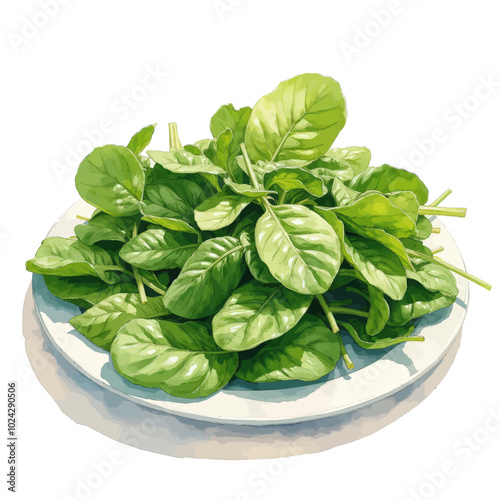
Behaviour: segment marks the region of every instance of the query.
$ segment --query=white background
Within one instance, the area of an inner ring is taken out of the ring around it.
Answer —
[[[485,435],[481,430],[490,412],[500,412],[499,373],[500,332],[498,325],[500,276],[498,269],[500,88],[498,6],[493,0],[400,0],[354,1],[236,0],[211,1],[123,0],[53,1],[51,17],[43,16],[39,0],[4,2],[1,23],[2,78],[0,95],[2,112],[1,221],[2,355],[3,379],[17,379],[19,386],[20,463],[18,498],[75,498],[76,481],[92,473],[92,462],[105,460],[116,450],[125,460],[90,498],[161,498],[254,499],[321,497],[416,500],[411,489],[422,492],[421,499],[499,498],[500,425]],[[349,114],[347,124],[335,143],[340,146],[363,145],[372,149],[374,166],[385,162],[414,169],[428,185],[433,198],[449,187],[455,192],[444,205],[469,207],[467,218],[444,220],[463,254],[469,271],[495,284],[491,293],[473,285],[461,349],[451,371],[433,394],[418,407],[388,427],[360,441],[315,455],[299,457],[283,465],[271,460],[240,462],[176,459],[128,448],[68,419],[30,372],[21,331],[22,304],[31,276],[23,269],[54,221],[78,198],[73,182],[75,168],[67,164],[68,148],[85,150],[86,134],[107,119],[109,132],[93,135],[97,144],[124,144],[141,127],[158,121],[153,148],[166,148],[169,121],[177,121],[184,143],[209,136],[209,119],[221,104],[251,105],[283,80],[303,72],[319,72],[339,80],[346,98]],[[454,473],[438,488],[425,487],[427,479],[447,461],[455,463]],[[154,89],[138,90],[149,70],[168,73]],[[124,106],[122,95],[133,93],[140,100]],[[257,487],[250,479],[267,472],[267,478]],[[417,153],[416,140],[425,143],[427,154]],[[466,435],[479,437],[481,444],[463,442]],[[480,81],[496,82],[488,92]],[[429,143],[433,136],[440,137],[439,145]]]

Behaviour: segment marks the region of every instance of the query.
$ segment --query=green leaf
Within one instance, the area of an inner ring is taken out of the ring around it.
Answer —
[[[332,184],[331,193],[336,203],[339,207],[347,206],[353,204],[359,197],[361,193],[357,191],[353,190],[348,187],[339,179],[335,178]]]
[[[197,236],[191,234],[187,234],[176,232],[170,232],[160,229],[152,229],[141,233],[124,245],[120,251],[120,256],[123,260],[136,267],[149,270],[156,270],[180,268],[194,252],[199,245]]]
[[[224,171],[229,172],[231,171],[231,164],[235,157],[231,157],[231,151],[230,147],[233,140],[233,134],[231,129],[227,128],[219,134],[211,143],[204,154],[214,165],[221,167]]]
[[[154,223],[171,230],[198,233],[195,227],[194,210],[205,198],[205,194],[201,188],[196,183],[184,180],[180,181],[172,180],[168,185],[164,184],[159,184],[147,185],[144,194],[143,204],[141,210],[144,216],[143,220]]]
[[[337,336],[332,335],[331,331],[319,318],[306,314],[297,326],[281,337],[264,344],[252,357],[241,360],[236,376],[250,382],[271,382],[291,380],[315,381],[332,371],[340,358],[340,343]]]
[[[354,235],[346,236],[343,224],[335,214],[334,209],[328,209],[320,207],[314,208],[333,228],[341,241],[343,254],[346,259],[363,277],[368,283],[378,288],[387,295],[396,300],[402,299],[406,290],[407,282],[405,273],[405,269],[399,259],[395,258],[395,254],[377,241],[367,239]]]
[[[379,167],[372,167],[367,169],[352,179],[349,185],[350,188],[358,191],[363,192],[370,190],[376,190],[385,193],[390,193],[396,191],[412,191],[416,196],[420,205],[424,205],[428,200],[428,190],[424,183],[420,180],[416,174],[385,164]]]
[[[106,285],[98,278],[91,276],[78,276],[70,277],[45,275],[44,280],[47,287],[52,294],[60,299],[74,303],[87,309],[97,304],[108,297],[120,293],[130,293],[137,292],[137,286],[130,281],[117,283],[112,285]]]
[[[395,206],[400,208],[402,210],[415,222],[417,222],[419,210],[419,203],[416,196],[413,192],[409,191],[395,191],[386,195],[387,199]]]
[[[187,151],[178,150],[180,151],[165,152],[157,151],[147,151],[148,156],[155,162],[159,164],[166,169],[174,173],[185,174],[192,174],[201,173],[218,175],[224,173],[223,169],[215,165],[204,155],[195,155]]]
[[[359,226],[382,229],[391,234],[399,238],[404,238],[413,235],[416,229],[415,222],[403,211],[399,207],[395,206],[385,197],[381,194],[375,193],[372,193],[363,195],[349,205],[338,207],[332,209],[341,219],[351,221]]]
[[[93,245],[98,242],[105,241],[116,241],[124,243],[128,241],[132,235],[132,229],[136,219],[132,217],[114,217],[101,212],[95,215],[88,223],[75,226],[75,233],[79,240],[86,245]]]
[[[243,245],[234,237],[218,237],[203,242],[185,264],[179,275],[170,286],[165,296],[165,306],[173,313],[186,319],[197,319],[209,316],[217,312],[220,306],[231,294],[237,287],[245,271],[246,267],[243,257]]]
[[[108,146],[98,147],[83,160],[78,169],[75,179],[76,187],[81,197],[87,202],[112,216],[120,217],[134,215],[139,213],[139,206],[143,193],[145,181],[145,175],[142,167],[135,155],[126,147],[109,145]]]
[[[240,144],[243,142],[248,121],[252,110],[248,107],[246,107],[236,110],[232,104],[230,104],[221,106],[211,119],[210,125],[210,129],[214,137],[219,136],[225,129],[230,128],[233,134],[236,146],[235,149],[238,149]]]
[[[259,255],[274,277],[286,287],[298,293],[309,295],[322,294],[329,289],[341,263],[341,251],[339,239],[330,225],[318,215],[306,207],[299,205],[285,205],[273,206],[269,205],[267,211],[257,222],[255,233],[256,245]]]
[[[423,240],[429,238],[432,233],[432,228],[433,230],[432,224],[429,220],[425,215],[419,215],[417,219],[416,226],[416,233],[411,237]]]
[[[277,283],[277,281],[270,272],[268,267],[261,259],[256,248],[254,227],[251,227],[251,229],[242,231],[239,237],[243,245],[244,245],[245,259],[250,272],[254,278],[261,282],[270,284]]]
[[[58,237],[49,237],[44,240],[34,256],[36,257],[26,262],[26,269],[30,272],[47,275],[64,276],[95,276],[109,284],[115,284],[119,282],[121,278],[109,269],[115,267],[115,263],[109,254],[101,248],[96,246],[88,246],[77,240]]]
[[[450,295],[446,295],[437,291],[435,292],[428,290],[416,281],[408,280],[408,288],[402,300],[398,301],[393,301],[389,304],[391,312],[388,324],[395,326],[403,325],[412,319],[420,317],[442,308],[447,307],[455,302],[456,296]]]
[[[368,284],[368,290],[370,302],[369,313],[366,325],[366,333],[372,337],[382,331],[386,325],[389,318],[390,312],[389,306],[386,300],[385,300],[383,292],[376,288]]]
[[[195,220],[201,230],[208,231],[214,231],[226,227],[236,220],[239,214],[252,202],[252,198],[239,195],[228,195],[220,193],[207,199],[197,207],[194,213]]]
[[[147,387],[157,387],[174,396],[186,398],[206,397],[224,387],[234,375],[238,365],[238,354],[220,351],[207,329],[199,323],[189,322],[181,324],[165,321],[139,319],[130,322],[120,330],[111,348],[111,356],[116,370],[130,382]]]
[[[289,159],[302,160],[305,165],[326,153],[346,122],[345,101],[338,83],[333,79],[317,74],[303,74],[281,83],[276,90],[260,99],[255,106],[250,116],[245,137],[245,143],[249,156],[254,162],[260,160],[271,162],[288,160]]]
[[[109,350],[113,341],[121,327],[133,319],[142,318],[152,318],[170,315],[169,312],[164,306],[162,296],[148,298],[147,304],[141,304],[139,294],[127,293],[119,293],[105,299],[86,311],[82,314],[74,317],[70,320],[70,324],[85,337],[98,346],[104,349]]]
[[[371,336],[366,333],[363,323],[355,318],[351,318],[348,322],[338,321],[338,324],[348,332],[359,346],[365,349],[381,349],[393,346],[400,343],[412,340],[422,341],[424,337],[409,337],[415,327],[411,325],[396,327],[387,326],[377,335]]]
[[[343,161],[349,165],[355,175],[357,175],[368,168],[371,160],[371,154],[370,150],[364,147],[348,147],[344,148],[334,148],[328,151],[327,155],[336,160]]]
[[[307,311],[314,297],[297,294],[280,284],[273,285],[260,283],[254,280],[247,283],[236,290],[213,319],[213,333],[215,341],[221,348],[230,351],[241,351],[251,349],[264,342],[281,336],[295,326]]]
[[[260,198],[266,196],[272,195],[278,193],[275,191],[268,190],[262,189],[255,189],[252,185],[248,184],[243,184],[234,182],[228,178],[224,178],[224,183],[233,191],[237,194],[245,196],[251,198]]]
[[[268,189],[275,185],[276,185],[285,191],[290,191],[296,189],[302,189],[314,196],[319,197],[326,194],[326,189],[321,178],[308,171],[298,167],[278,167],[276,170],[266,173],[263,179],[265,188]]]
[[[157,124],[153,124],[143,128],[133,136],[127,146],[135,155],[138,155],[144,151],[151,141],[156,125]]]

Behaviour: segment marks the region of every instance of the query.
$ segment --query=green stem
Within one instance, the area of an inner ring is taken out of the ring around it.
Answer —
[[[287,192],[283,190],[278,199],[278,200],[277,204],[279,205],[284,204],[286,199],[287,193]]]
[[[415,251],[411,250],[407,250],[408,254],[413,257],[433,263],[437,263],[463,277],[479,285],[488,290],[491,290],[492,286],[486,282],[482,280],[443,260],[438,257],[431,257],[422,253]]]
[[[76,215],[76,218],[82,220],[86,221],[90,221],[91,219],[87,217],[79,215]]]
[[[450,189],[448,189],[443,193],[435,200],[431,203],[430,202],[429,206],[434,207],[436,207],[449,196],[452,192],[452,190]]]
[[[431,233],[436,234],[440,234],[441,232],[441,228],[437,227],[433,227],[431,231]]]
[[[328,307],[330,311],[335,314],[346,314],[367,318],[369,317],[369,313],[367,312],[349,308],[332,305]]]
[[[142,304],[147,304],[147,297],[146,295],[143,281],[138,269],[134,266],[132,266],[133,273],[135,278],[140,298]],[[132,238],[136,237],[138,233],[138,223],[136,222],[133,227]]]
[[[316,295],[315,297],[319,302],[327,318],[333,333],[337,336],[340,344],[340,348],[342,357],[348,369],[353,369],[354,365],[350,359],[348,354],[343,343],[342,338],[339,332],[340,330],[332,313],[329,308],[327,303],[322,295]]]
[[[261,188],[258,182],[252,167],[251,165],[251,161],[248,155],[245,145],[242,143],[240,146],[242,151],[243,157],[248,175],[251,181],[251,182],[255,189],[261,189]]]
[[[144,284],[154,291],[160,295],[165,295],[166,291],[166,289],[163,289],[154,284],[146,278],[145,277],[141,277]]]
[[[444,251],[444,247],[443,246],[439,246],[441,247],[438,247],[432,250],[432,253],[435,254],[439,253],[443,251]]]
[[[182,150],[182,145],[179,138],[178,133],[177,124],[174,122],[168,124],[169,128],[170,151],[178,150]]]
[[[419,214],[422,215],[452,216],[459,217],[465,217],[467,209],[465,208],[436,207],[430,206],[419,206]]]
[[[123,273],[131,277],[134,277],[133,273],[130,272],[124,268],[120,266],[116,265],[111,265],[113,266],[102,266],[102,269],[106,271],[118,271]]]
[[[206,173],[202,173],[202,175],[205,179],[209,185],[210,187],[214,188],[216,193],[221,192],[221,189],[218,183],[218,177],[215,175]]]

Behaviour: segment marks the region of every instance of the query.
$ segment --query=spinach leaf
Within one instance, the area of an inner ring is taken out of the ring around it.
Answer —
[[[234,141],[234,151],[239,152],[239,146],[244,140],[247,124],[251,114],[252,110],[250,107],[246,107],[236,110],[232,104],[230,104],[221,106],[211,119],[210,124],[210,129],[214,137],[218,136],[228,128],[232,130]]]
[[[252,202],[252,198],[240,195],[227,195],[223,193],[219,193],[201,203],[195,210],[194,215],[196,222],[200,228],[205,231],[214,231],[226,227],[236,220],[239,214]]]
[[[372,336],[368,335],[362,322],[355,318],[351,318],[348,322],[338,321],[339,326],[345,329],[359,346],[365,349],[381,349],[393,346],[399,343],[410,341],[423,341],[424,337],[409,337],[415,327],[410,324],[403,326],[388,326],[376,335]]]
[[[386,198],[395,206],[398,207],[403,211],[415,222],[417,222],[419,210],[419,203],[416,196],[413,192],[409,191],[397,191],[386,194]]]
[[[179,275],[173,282],[167,291],[164,300],[165,306],[173,313],[186,319],[197,319],[209,316],[217,312],[220,306],[231,294],[237,287],[246,269],[245,262],[243,258],[243,245],[234,237],[218,237],[203,242],[186,262]]]
[[[326,189],[321,178],[308,171],[298,167],[279,167],[275,170],[264,174],[263,180],[265,189],[269,189],[275,185],[276,185],[285,191],[290,191],[296,189],[302,189],[314,196],[318,197],[322,196],[326,193]]]
[[[132,137],[127,146],[128,149],[132,151],[136,155],[138,155],[144,151],[151,141],[156,125],[157,124],[153,124],[143,128]]]
[[[293,159],[309,163],[326,153],[346,122],[345,101],[338,83],[333,79],[316,74],[304,74],[281,83],[276,90],[260,99],[255,106],[250,116],[245,137],[245,144],[250,157],[254,162],[260,160],[271,162]]]
[[[49,237],[43,241],[34,258],[30,260],[26,263],[26,269],[31,272],[45,275],[66,276],[96,276],[108,284],[115,284],[119,282],[121,278],[113,271],[121,271],[111,257],[105,250],[97,246],[88,246],[77,240],[68,239],[59,237]]]
[[[294,380],[313,381],[318,379],[332,371],[340,358],[340,343],[337,336],[333,335],[330,329],[317,317],[306,314],[297,326],[284,335],[261,346],[253,356],[241,360],[236,376],[250,382],[271,382],[287,380]]]
[[[424,240],[430,237],[433,228],[431,223],[428,218],[424,215],[419,215],[417,219],[416,226],[416,233],[412,237],[417,239]]]
[[[245,259],[249,270],[253,277],[260,282],[273,284],[278,282],[271,274],[268,267],[261,259],[257,251],[255,240],[255,234],[252,226],[252,230],[243,230],[240,235],[240,240],[244,246]]]
[[[75,234],[82,243],[89,246],[102,241],[115,241],[125,243],[131,238],[133,225],[136,221],[136,217],[114,217],[101,212],[94,216],[85,224],[80,224],[75,227]]]
[[[195,155],[187,151],[178,150],[178,151],[165,152],[157,151],[147,151],[148,156],[155,162],[159,164],[166,169],[174,173],[187,174],[194,174],[201,173],[218,175],[224,173],[223,169],[215,165],[204,155]]]
[[[236,193],[250,198],[259,198],[277,193],[278,192],[264,189],[257,189],[249,184],[245,184],[237,183],[232,181],[228,178],[224,178],[224,182],[232,191]]]
[[[133,215],[139,213],[139,206],[143,193],[145,181],[145,175],[142,167],[135,155],[128,149],[122,146],[108,145],[94,149],[81,163],[75,178],[76,187],[81,197],[90,204],[113,216],[120,217]]]
[[[201,323],[189,322],[181,324],[168,321],[138,319],[130,322],[121,328],[111,347],[111,355],[114,366],[120,374],[133,383],[148,387],[157,387],[174,396],[186,398],[206,397],[224,387],[234,375],[238,365],[238,354],[220,351],[206,328]]]
[[[382,331],[386,325],[390,314],[390,309],[382,291],[372,285],[368,285],[369,300],[370,304],[366,327],[366,333],[372,337]]]
[[[103,300],[80,315],[74,317],[70,320],[70,324],[79,332],[96,345],[106,350],[109,350],[113,341],[121,327],[130,321],[137,318],[152,318],[161,317],[169,315],[169,311],[163,306],[163,296],[149,298],[146,304],[142,304],[140,299],[139,294],[127,293],[118,293]]]
[[[261,259],[268,267],[274,278],[291,290],[308,295],[322,294],[329,289],[341,263],[341,251],[339,239],[331,226],[318,215],[306,207],[299,205],[285,205],[273,206],[269,205],[265,213],[256,223],[255,237],[257,250]]]
[[[197,236],[188,233],[170,232],[160,229],[152,229],[144,232],[127,242],[120,251],[120,256],[123,260],[136,267],[149,270],[153,270],[172,269],[182,267],[187,260],[194,252],[199,245]]]
[[[220,311],[213,317],[213,333],[215,341],[221,348],[230,351],[241,351],[251,349],[264,342],[280,336],[284,334],[296,325],[307,311],[312,301],[312,296],[301,295],[289,290],[280,284],[270,285],[253,280],[238,288],[226,302]]]
[[[419,179],[417,175],[403,169],[399,169],[386,164],[379,167],[372,167],[365,170],[359,174],[349,183],[349,188],[362,192],[370,190],[376,190],[385,193],[390,193],[396,191],[412,191],[416,196],[420,205],[424,205],[428,200],[428,190],[424,183]]]
[[[371,154],[370,150],[364,147],[348,147],[344,148],[334,148],[327,152],[327,155],[335,160],[343,161],[350,167],[355,175],[357,175],[367,169],[371,160]]]

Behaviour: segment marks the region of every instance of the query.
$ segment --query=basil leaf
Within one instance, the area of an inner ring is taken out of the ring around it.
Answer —
[[[240,240],[244,246],[245,259],[250,272],[254,278],[261,282],[271,284],[279,282],[271,275],[268,267],[261,259],[257,251],[255,240],[255,234],[252,226],[252,230],[244,230],[240,235]]]
[[[45,275],[68,276],[95,276],[109,284],[117,284],[121,279],[110,268],[116,267],[115,263],[109,254],[102,248],[95,246],[87,246],[77,240],[68,239],[59,237],[49,237],[44,240],[36,253],[35,257],[26,263],[26,269],[31,272]]]
[[[293,159],[309,163],[326,153],[346,122],[345,101],[339,85],[335,80],[316,74],[304,74],[281,83],[276,90],[260,99],[255,106],[250,116],[245,137],[245,144],[252,161],[262,160],[272,162]]]
[[[132,137],[127,146],[128,149],[132,151],[135,155],[139,155],[148,146],[151,141],[156,125],[157,124],[153,124],[143,128]]]
[[[317,317],[306,314],[297,326],[281,337],[266,343],[250,358],[242,359],[236,376],[250,382],[273,382],[287,380],[294,380],[313,381],[318,379],[332,371],[340,358],[340,343],[337,336],[331,334],[331,330]]]
[[[92,276],[82,276],[66,277],[62,276],[44,275],[44,281],[49,291],[55,296],[63,300],[68,301],[86,309],[90,308],[110,296],[119,293],[130,293],[137,292],[137,288],[136,284],[130,281],[126,282],[121,282],[111,285],[104,285],[100,279]]]
[[[143,194],[145,179],[145,175],[142,167],[135,155],[126,147],[109,145],[94,149],[82,162],[79,167],[75,179],[76,188],[83,199],[95,207],[113,216],[119,217],[139,214],[139,204]]]
[[[166,169],[174,173],[187,174],[205,173],[217,175],[225,173],[223,169],[215,165],[204,155],[195,155],[187,151],[178,150],[180,151],[165,152],[157,151],[147,151],[148,156],[155,162],[159,164]]]
[[[228,298],[238,285],[245,271],[246,267],[243,257],[243,245],[234,237],[218,237],[203,242],[186,262],[179,275],[173,282],[167,291],[164,300],[165,306],[173,313],[186,319],[197,319],[209,316],[215,313],[223,302]]]
[[[265,189],[268,189],[275,185],[276,185],[285,191],[290,191],[294,189],[302,189],[314,196],[319,197],[326,194],[326,189],[321,178],[308,171],[298,167],[279,167],[275,170],[265,174],[263,180]]]
[[[409,337],[415,327],[410,325],[395,327],[385,327],[379,334],[370,337],[366,332],[363,323],[355,318],[351,318],[348,322],[338,321],[339,326],[345,329],[359,346],[365,349],[381,349],[393,346],[400,343],[410,341],[422,341],[424,337]]]
[[[170,315],[169,312],[164,306],[162,296],[148,298],[147,303],[142,304],[140,300],[139,294],[127,293],[119,293],[105,299],[86,311],[82,314],[74,317],[70,320],[70,324],[79,332],[96,345],[106,350],[109,350],[113,341],[121,327],[130,321],[137,318],[152,318]]]
[[[420,317],[442,308],[447,307],[455,302],[456,296],[452,295],[444,294],[438,291],[432,291],[428,290],[418,282],[410,280],[408,282],[408,288],[402,300],[398,301],[393,301],[389,304],[391,312],[388,324],[395,326],[403,325],[412,319]]]
[[[347,260],[363,277],[368,283],[378,288],[387,295],[396,300],[403,298],[407,286],[405,269],[399,259],[394,259],[395,255],[379,242],[367,239],[354,235],[346,235],[343,224],[332,209],[328,209],[316,206],[315,210],[330,224],[337,234],[341,241],[343,254]]]
[[[368,168],[371,160],[371,154],[370,150],[364,147],[348,147],[344,148],[334,148],[327,152],[327,156],[347,163],[355,175],[357,175]]]
[[[157,387],[174,396],[186,398],[206,397],[224,387],[234,375],[238,365],[238,354],[220,351],[207,329],[199,323],[189,322],[181,324],[165,321],[137,319],[122,327],[111,347],[111,355],[114,366],[119,373],[132,383],[147,387]]]
[[[194,213],[195,220],[201,230],[208,231],[214,231],[226,227],[236,220],[238,216],[252,201],[252,199],[241,195],[227,195],[223,193],[219,193],[203,201],[196,209]]]
[[[120,251],[120,256],[123,260],[136,267],[149,270],[154,270],[170,269],[182,267],[189,257],[194,253],[195,249],[199,246],[198,239],[195,235],[172,232],[173,233],[160,229],[153,229],[141,233],[124,245]]]
[[[428,200],[428,190],[424,183],[419,179],[417,175],[403,169],[399,169],[386,164],[379,167],[372,167],[367,169],[352,179],[349,185],[351,189],[362,192],[370,190],[376,190],[385,193],[390,193],[396,191],[412,191],[416,196],[420,205],[424,205]]]
[[[280,336],[284,334],[296,325],[307,311],[313,299],[312,296],[301,295],[287,289],[280,284],[272,285],[251,281],[236,290],[213,319],[213,333],[215,341],[221,348],[230,351],[241,351],[251,349],[264,342]]]
[[[265,214],[257,221],[255,233],[256,245],[260,258],[267,265],[273,277],[288,288],[298,293],[309,295],[321,294],[329,289],[341,263],[341,251],[339,239],[331,226],[318,215],[306,207],[299,205],[279,205],[269,207]]]
[[[89,221],[85,224],[80,224],[75,227],[75,234],[82,243],[89,246],[102,241],[116,241],[124,243],[128,241],[132,235],[132,229],[136,219],[132,217],[114,217],[104,213],[98,213]]]

